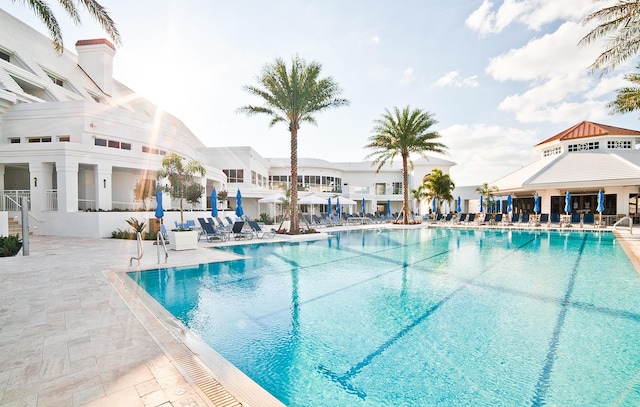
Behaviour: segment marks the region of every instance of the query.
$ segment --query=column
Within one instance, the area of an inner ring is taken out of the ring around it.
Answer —
[[[65,162],[63,163],[56,163],[58,194],[58,210],[61,212],[78,212],[78,171],[79,167],[77,162]]]
[[[0,164],[0,193],[2,190],[3,192],[5,188],[4,185],[5,166],[6,165]]]
[[[112,210],[112,165],[97,164],[94,172],[95,180],[95,194],[96,210]]]

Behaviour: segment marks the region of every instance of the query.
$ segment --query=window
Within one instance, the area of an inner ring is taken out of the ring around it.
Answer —
[[[386,191],[386,184],[384,183],[377,183],[375,184],[376,194],[379,195],[385,195]]]
[[[95,95],[91,93],[89,93],[92,99],[97,103],[102,103],[102,99],[98,96]]]
[[[257,173],[255,171],[251,171],[251,183],[255,185],[257,184]]]
[[[52,80],[52,82],[61,87],[63,87],[64,83],[64,81],[60,78],[52,74],[48,73],[48,77]]]
[[[96,138],[94,144],[97,146],[107,146],[107,140],[98,138]]]
[[[392,185],[392,194],[398,195],[396,194],[402,194],[402,182],[393,182]]]
[[[121,149],[127,150],[131,150],[131,144],[129,143],[121,143],[120,146]]]
[[[243,170],[241,169],[223,169],[223,171],[227,177],[229,183],[243,183],[244,181]]]
[[[597,142],[590,142],[579,144],[572,144],[568,146],[568,151],[571,152],[584,151],[591,150],[595,150],[599,149],[599,142],[595,141]]]
[[[16,137],[12,138],[9,138],[9,143],[14,144],[19,143],[21,142],[20,138],[15,138]]]
[[[33,138],[29,138],[26,140],[30,143],[36,143],[47,142],[51,142],[51,137],[31,137]]]
[[[543,156],[546,157],[554,155],[561,154],[562,150],[562,148],[560,147],[557,147],[545,150],[544,149]]]
[[[158,148],[153,148],[145,146],[142,146],[142,152],[153,154],[162,155],[166,155],[166,151],[157,149]],[[121,144],[125,146],[120,147],[123,149],[131,150],[131,144],[127,143],[123,143]],[[128,148],[123,147],[128,145]]]
[[[0,50],[0,59],[1,59],[7,62],[10,62],[10,54]]]
[[[632,142],[628,140],[625,140],[621,141],[608,141],[607,144],[607,148],[610,149],[630,149],[632,148],[631,143]]]
[[[113,148],[120,148],[120,142],[111,140],[109,140],[108,143],[108,147]]]
[[[66,136],[58,136],[57,138],[58,142],[70,142],[70,136],[68,135],[64,135]]]

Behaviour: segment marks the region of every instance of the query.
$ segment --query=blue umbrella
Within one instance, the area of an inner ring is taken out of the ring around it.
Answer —
[[[457,201],[457,211],[458,213],[462,212],[461,207],[461,198],[462,197],[458,196]]]
[[[571,209],[571,204],[570,206],[571,200],[571,196],[569,191],[566,192],[565,201],[565,205],[564,210],[566,214],[570,213]]]
[[[236,216],[241,217],[243,214],[242,202],[242,198],[240,190],[238,188],[236,196],[236,200],[237,206],[235,212]]]
[[[337,198],[336,205],[336,211],[339,216],[341,213],[340,203],[339,198]]]
[[[387,203],[387,214],[390,214],[391,213],[391,209],[390,208],[391,205],[390,198]]]
[[[481,196],[480,201],[479,212],[482,213],[483,211],[483,199]]]
[[[211,199],[212,207],[211,214],[213,217],[217,217],[218,216],[217,201],[217,193],[216,188],[213,188],[211,195]]]
[[[540,212],[540,198],[538,193],[536,191],[534,198],[534,211],[537,215],[538,212]]]
[[[507,198],[507,212],[512,212],[512,197],[510,193]]]
[[[331,201],[331,197],[329,197],[328,200],[328,209],[327,211],[329,215],[330,215],[332,211],[331,207],[332,205]]]
[[[164,212],[162,202],[162,192],[159,188],[155,193],[156,203],[157,203],[155,213],[155,217],[159,219],[163,218],[163,214]]]
[[[496,208],[496,212],[498,213],[502,213],[502,211],[501,200],[497,200]]]
[[[600,214],[601,216],[604,209],[604,194],[602,190],[599,190],[597,200],[597,212],[601,213]]]
[[[437,201],[435,196],[432,201],[432,212],[435,213],[436,213],[437,209]]]
[[[362,213],[365,213],[365,200],[363,197],[362,202]]]

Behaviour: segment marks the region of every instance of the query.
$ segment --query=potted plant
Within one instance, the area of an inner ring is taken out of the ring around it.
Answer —
[[[197,248],[198,231],[186,229],[184,225],[183,204],[184,199],[189,198],[190,203],[196,203],[200,200],[195,197],[197,191],[200,191],[200,197],[202,192],[202,186],[195,181],[194,176],[197,175],[204,177],[206,171],[203,164],[197,161],[192,160],[185,163],[180,155],[174,153],[165,155],[162,161],[162,168],[158,171],[157,176],[159,182],[164,179],[168,180],[168,185],[165,185],[161,188],[173,198],[179,200],[180,210],[180,229],[174,229],[169,232],[170,248],[174,250],[180,250],[193,249]]]

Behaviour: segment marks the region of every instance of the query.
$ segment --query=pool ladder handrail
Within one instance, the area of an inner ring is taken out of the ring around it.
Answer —
[[[168,252],[166,246],[166,242],[163,233],[159,231],[157,234],[156,244],[157,248],[157,260],[159,265],[160,263],[160,245],[161,245],[164,251],[165,257],[165,265],[167,262],[168,256]]]
[[[130,258],[130,268],[132,265],[133,260],[137,260],[138,262],[138,266],[140,265],[140,261],[142,258],[144,254],[142,240],[141,233],[137,231],[136,241],[137,239],[137,257],[135,256]]]
[[[633,234],[633,219],[629,216],[624,216],[624,217],[618,220],[613,226],[616,231],[618,226],[628,226],[629,232],[631,234]],[[628,222],[628,225],[624,224]]]

